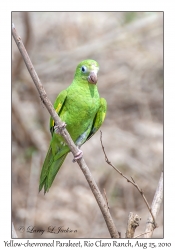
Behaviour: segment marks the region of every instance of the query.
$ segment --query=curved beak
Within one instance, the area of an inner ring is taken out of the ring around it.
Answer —
[[[97,73],[93,71],[91,71],[88,77],[88,82],[94,84],[96,84],[98,80],[97,75]]]

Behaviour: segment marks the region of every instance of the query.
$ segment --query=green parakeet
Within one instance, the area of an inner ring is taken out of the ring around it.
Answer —
[[[77,66],[72,84],[66,89],[61,92],[57,97],[54,104],[54,107],[61,119],[66,124],[66,128],[78,148],[94,135],[98,129],[99,129],[103,122],[106,114],[107,106],[106,100],[104,98],[100,98],[97,87],[97,74],[99,70],[99,66],[97,62],[93,60],[88,59],[81,62]],[[70,150],[65,141],[60,134],[56,133],[54,121],[51,116],[50,121],[50,129],[52,137],[50,144],[42,169],[40,177],[39,192],[44,187],[44,193],[48,191],[51,186],[56,175],[61,166]],[[83,151],[79,150],[79,154],[73,159],[76,160],[82,157],[82,152]]]

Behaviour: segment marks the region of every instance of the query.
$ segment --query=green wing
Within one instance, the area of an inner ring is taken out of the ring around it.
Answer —
[[[57,97],[54,104],[54,108],[56,111],[58,115],[59,115],[64,104],[67,96],[67,90],[63,90]],[[54,128],[54,124],[55,124],[53,119],[54,118],[50,117],[50,131],[53,137]]]
[[[100,101],[100,107],[97,113],[93,122],[93,125],[90,133],[87,138],[88,141],[97,131],[101,126],[103,123],[106,115],[107,109],[107,103],[105,99],[103,98],[101,98]]]
[[[53,149],[51,145],[50,146],[46,156],[42,169],[40,176],[40,181],[39,190],[40,192],[44,185],[44,193],[49,190],[50,187],[54,179],[56,174],[61,166],[67,154],[67,152],[61,152],[64,150],[61,150],[58,154],[56,160],[53,153]],[[64,104],[67,96],[67,90],[63,90],[57,97],[54,104],[54,108],[59,115]],[[52,135],[52,139],[51,144],[55,143],[54,142],[54,138],[53,136],[54,130],[54,121],[51,116],[50,121],[50,131]]]

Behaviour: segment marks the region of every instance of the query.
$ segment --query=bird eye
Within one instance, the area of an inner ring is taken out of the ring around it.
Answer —
[[[82,66],[81,69],[84,74],[87,70],[88,69],[84,66]]]

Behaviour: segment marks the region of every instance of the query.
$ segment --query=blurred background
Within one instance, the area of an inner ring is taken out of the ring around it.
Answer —
[[[17,30],[25,45],[39,77],[43,84],[49,98],[53,102],[60,91],[68,87],[72,81],[77,64],[81,61],[88,58],[96,60],[100,66],[98,78],[98,87],[100,95],[106,99],[108,104],[107,116],[101,130],[103,134],[103,143],[109,159],[120,171],[128,177],[132,176],[136,182],[142,189],[149,203],[151,205],[163,166],[163,12],[12,12],[12,18]],[[61,168],[50,190],[45,196],[42,192],[38,193],[38,187],[40,171],[48,148],[51,136],[49,130],[49,114],[41,101],[16,45],[12,38],[12,219],[19,238],[109,238],[110,236],[100,210],[92,193],[78,165],[72,163],[73,155],[69,154]],[[105,189],[112,217],[123,239],[125,235],[129,212],[136,212],[141,218],[140,226],[136,230],[135,236],[144,232],[149,213],[140,193],[111,167],[105,161],[100,141],[100,130],[88,142],[83,145],[84,158],[103,195]],[[158,227],[154,232],[153,238],[163,238],[163,205],[157,218]],[[57,228],[62,227],[65,231],[68,227],[70,232],[55,234],[47,232],[49,226]],[[29,226],[33,233],[26,232]],[[40,228],[46,232],[39,232]]]

